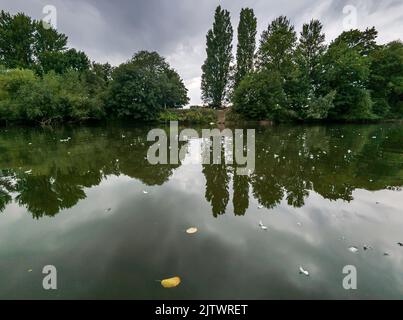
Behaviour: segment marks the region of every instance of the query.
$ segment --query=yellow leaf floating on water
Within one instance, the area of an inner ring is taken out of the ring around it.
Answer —
[[[181,281],[180,277],[174,277],[166,279],[165,279],[161,281],[161,285],[165,288],[173,288],[177,286],[181,283]]]
[[[193,234],[197,232],[199,230],[197,228],[193,227],[192,227],[188,229],[187,228],[186,233],[191,234]]]

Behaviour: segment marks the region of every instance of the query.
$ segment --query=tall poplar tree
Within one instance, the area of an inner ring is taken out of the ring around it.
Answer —
[[[215,19],[212,30],[211,28],[207,34],[207,49],[206,47],[207,57],[202,67],[202,79],[201,88],[203,101],[212,107],[217,108],[221,107],[228,94],[230,73],[230,64],[232,60],[232,47],[233,31],[230,19],[230,13],[226,10],[221,9],[221,6],[218,6],[215,12]]]
[[[247,8],[242,8],[240,15],[240,21],[238,27],[238,33],[237,56],[237,62],[235,78],[235,88],[243,78],[249,73],[253,70],[254,57],[256,45],[257,21],[253,9]]]

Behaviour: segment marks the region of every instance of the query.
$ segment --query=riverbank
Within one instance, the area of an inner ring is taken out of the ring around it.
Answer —
[[[121,122],[134,123],[140,125],[145,125],[163,123],[167,123],[171,121],[177,121],[182,124],[209,125],[215,124],[221,126],[266,126],[279,124],[302,125],[315,125],[338,124],[360,124],[395,123],[403,123],[403,119],[383,119],[346,121],[338,120],[302,120],[276,121],[267,119],[255,120],[246,119],[241,115],[234,112],[231,108],[215,109],[204,107],[192,107],[187,109],[167,109],[159,113],[156,120],[145,121],[126,118],[96,119],[68,120],[56,120],[50,123],[15,121],[4,121],[0,123],[0,127],[13,127],[17,126],[32,127],[55,127],[65,125],[92,125],[107,124],[113,122]]]

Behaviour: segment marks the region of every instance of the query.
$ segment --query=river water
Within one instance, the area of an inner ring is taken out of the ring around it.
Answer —
[[[236,173],[237,166],[225,163],[208,165],[193,161],[201,139],[194,138],[187,145],[187,156],[178,164],[152,165],[147,160],[147,151],[152,143],[147,141],[147,134],[152,127],[121,124],[104,126],[62,127],[51,130],[27,128],[1,128],[0,137],[0,298],[95,299],[342,299],[403,298],[403,245],[403,208],[403,126],[399,124],[255,127],[255,170],[245,177]],[[55,266],[57,273],[57,290],[44,290],[42,284],[45,265]],[[356,268],[357,290],[346,290],[343,286],[343,268],[348,265]],[[164,289],[157,280],[178,276],[183,280],[177,288]],[[189,235],[185,230],[195,226],[199,232]],[[300,272],[300,268],[308,272],[309,276]]]

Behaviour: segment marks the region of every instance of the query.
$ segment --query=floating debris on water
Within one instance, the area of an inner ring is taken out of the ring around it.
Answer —
[[[267,230],[268,228],[268,227],[264,225],[262,221],[259,222],[259,227],[263,230]]]
[[[165,288],[173,288],[178,286],[181,282],[181,278],[179,277],[174,277],[166,279],[165,279],[161,281],[161,285]]]
[[[368,245],[364,245],[363,248],[364,251],[371,249],[373,249],[373,247]]]
[[[148,194],[148,191],[143,190],[143,194]]]
[[[348,250],[351,252],[356,253],[359,251],[357,247],[352,246],[351,248],[350,246]]]
[[[402,242],[398,242],[397,244],[402,247],[403,247],[403,243]]]
[[[187,234],[193,234],[199,231],[198,230],[196,227],[190,227],[192,228],[188,228],[186,231]]]
[[[69,137],[65,139],[60,139],[60,142],[67,142],[71,140],[71,137]]]
[[[309,272],[306,270],[301,266],[299,268],[299,272],[300,274],[304,274],[305,276],[309,276]]]

